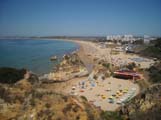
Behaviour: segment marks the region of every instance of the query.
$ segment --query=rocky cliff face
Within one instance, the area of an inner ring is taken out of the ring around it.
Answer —
[[[11,119],[18,120],[96,120],[101,119],[100,116],[100,111],[93,106],[90,105],[86,100],[82,98],[78,98],[73,96],[69,96],[54,92],[46,88],[43,88],[36,75],[32,75],[27,79],[20,80],[14,84],[1,84],[0,82],[0,120],[13,120]]]
[[[56,67],[54,71],[50,73],[43,76],[39,77],[40,79],[43,83],[47,83],[62,82],[67,81],[71,79],[76,77],[80,77],[87,76],[88,74],[88,72],[85,66],[77,54],[77,53],[73,52],[75,53],[73,53],[69,55],[64,55],[62,60]]]
[[[122,115],[126,118],[132,120],[159,120],[161,117],[161,84],[156,84],[154,85],[153,85],[142,92],[132,100],[126,105],[122,107],[121,107],[119,111],[121,115]]]
[[[76,97],[62,94],[54,92],[54,90],[44,87],[36,75],[31,75],[26,79],[20,80],[13,84],[8,84],[0,83],[0,120],[9,120],[14,119],[23,120],[27,119],[36,120],[89,120],[116,120],[124,118],[134,120],[159,120],[161,117],[161,84],[155,84],[143,91],[137,96],[124,106],[123,106],[116,112],[111,112],[98,110],[94,106],[90,105],[86,99],[82,97]],[[51,88],[55,89],[52,84],[48,84]]]

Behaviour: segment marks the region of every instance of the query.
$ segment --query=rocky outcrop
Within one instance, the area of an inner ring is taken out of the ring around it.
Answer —
[[[122,115],[127,118],[131,120],[157,120],[161,118],[161,84],[155,84],[145,90],[138,95],[132,100],[127,104],[126,105],[121,107],[119,111],[121,115]]]
[[[44,83],[48,83],[63,82],[71,79],[76,77],[80,77],[87,76],[88,74],[88,72],[85,66],[77,54],[77,52],[76,54],[75,52],[70,55],[64,55],[62,60],[60,64],[56,66],[55,71],[48,74],[42,75],[44,76],[39,77],[42,82]]]
[[[30,74],[27,80],[32,84],[40,82],[39,81],[39,79],[37,75],[30,73]]]

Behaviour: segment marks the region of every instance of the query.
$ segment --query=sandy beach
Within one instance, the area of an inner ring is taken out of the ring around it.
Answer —
[[[131,80],[127,80],[116,78],[111,77],[107,78],[104,80],[98,79],[94,81],[89,80],[90,76],[89,74],[89,76],[80,78],[74,78],[66,82],[62,83],[57,83],[53,86],[55,86],[57,92],[60,92],[64,94],[68,94],[78,96],[85,96],[89,102],[97,107],[101,108],[103,110],[113,111],[120,107],[120,100],[123,100],[127,98],[130,99],[139,93],[139,86]],[[89,73],[91,73],[93,68],[97,63],[98,60],[104,59],[114,64],[119,64],[124,63],[133,62],[132,58],[141,58],[137,55],[132,54],[128,54],[121,52],[120,54],[114,55],[110,55],[110,49],[108,48],[102,48],[96,43],[84,41],[73,41],[80,45],[80,49],[77,52],[80,58],[88,69]],[[146,68],[150,66],[153,62],[153,61],[147,59],[144,61],[136,63],[139,64],[142,68]],[[113,99],[112,104],[110,101],[111,97]],[[94,59],[98,58],[97,59],[97,60]],[[84,84],[83,86],[81,85]]]
[[[131,59],[139,58],[143,58],[136,54],[127,54],[123,52],[118,53],[120,54],[112,55],[110,54],[111,50],[110,48],[101,48],[101,46],[100,46],[96,43],[85,41],[74,41],[73,39],[73,42],[75,42],[80,45],[80,50],[78,52],[79,57],[80,55],[81,60],[85,62],[86,63],[90,63],[94,64],[95,63],[94,60],[95,58],[99,60],[104,59],[112,63],[116,64],[118,64],[116,63],[121,64],[121,62],[127,63],[131,62],[135,62],[141,66],[143,68],[148,68],[152,63],[153,65],[154,61],[150,59],[144,58],[143,57],[144,61],[134,61]]]

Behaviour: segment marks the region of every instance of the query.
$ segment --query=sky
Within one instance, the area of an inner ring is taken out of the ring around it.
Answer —
[[[79,36],[101,36],[121,34],[146,35],[161,36],[161,0],[0,0],[0,36],[54,36],[58,35]]]

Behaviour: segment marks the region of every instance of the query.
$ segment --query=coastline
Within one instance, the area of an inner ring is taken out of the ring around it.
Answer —
[[[95,102],[91,104],[98,104],[97,103],[97,101],[103,101],[99,103],[99,104],[103,110],[115,111],[116,109],[120,107],[120,105],[115,104],[111,104],[106,101],[106,102],[102,99],[100,97],[96,97],[95,94],[97,94],[102,93],[102,95],[107,95],[107,97],[110,97],[110,95],[115,94],[120,88],[117,87],[120,85],[122,86],[121,89],[125,89],[126,87],[130,92],[132,88],[135,89],[135,93],[134,96],[138,95],[140,92],[140,88],[138,84],[132,82],[132,80],[124,80],[116,78],[110,77],[111,78],[106,78],[106,80],[101,82],[99,86],[94,88],[92,87],[88,87],[85,89],[83,89],[84,92],[82,93],[78,91],[82,89],[79,88],[79,83],[83,81],[86,81],[87,86],[90,86],[90,84],[88,80],[89,77],[88,76],[86,77],[80,77],[78,78],[76,77],[64,82],[60,83],[55,83],[51,86],[46,85],[48,89],[54,90],[52,89],[54,85],[55,91],[54,89],[55,92],[59,92],[63,94],[71,94],[72,88],[73,86],[76,87],[75,94],[79,94],[75,96],[84,96],[88,99],[89,103],[91,101],[96,101],[96,103]],[[69,40],[71,42],[75,42],[75,43],[79,44],[80,47],[77,52],[78,55],[85,65],[87,68],[89,63],[90,64],[93,66],[89,69],[88,68],[89,74],[93,71],[93,68],[97,65],[99,60],[103,59],[106,60],[111,63],[117,65],[117,64],[121,64],[121,62],[115,61],[118,59],[123,61],[127,61],[125,62],[128,63],[132,62],[132,59],[135,58],[139,58],[141,57],[135,54],[129,54],[121,53],[117,55],[111,55],[111,49],[109,48],[102,48],[96,43],[91,42],[87,41],[76,40]],[[141,62],[141,67],[145,68],[149,67],[151,63],[154,63],[152,61],[147,59],[147,61]],[[106,91],[109,86],[110,86],[111,89],[113,89],[111,93],[107,93]],[[86,90],[88,89],[93,89],[92,96],[90,90]],[[108,85],[110,81],[111,85]],[[96,57],[98,60],[95,61]],[[106,107],[104,106],[108,106],[108,108]],[[69,41],[67,40],[65,40],[65,41]],[[98,87],[101,86],[103,87]]]
[[[108,74],[110,75],[105,77],[105,74],[111,69],[109,68],[104,69],[103,63],[116,65],[114,66],[121,66],[122,62],[127,64],[134,61],[133,59],[136,58],[140,58],[138,55],[134,54],[127,54],[123,52],[121,52],[118,54],[113,54],[111,53],[112,49],[109,47],[102,47],[102,45],[98,42],[87,41],[77,40],[61,40],[63,41],[72,42],[76,43],[79,47],[75,52],[76,53],[70,53],[70,55],[65,57],[63,55],[63,61],[58,64],[60,65],[57,70],[50,73],[51,77],[47,76],[45,80],[40,79],[41,88],[48,91],[58,93],[64,94],[66,95],[79,97],[84,96],[90,104],[101,109],[101,110],[114,111],[118,109],[121,105],[117,103],[126,96],[128,92],[130,95],[132,91],[133,92],[131,98],[129,99],[131,99],[140,93],[140,88],[138,84],[134,83],[132,79],[128,79],[128,80],[116,78],[114,77],[110,74]],[[152,63],[151,61],[147,59],[147,60],[142,62],[138,62],[135,64],[140,64],[141,67],[146,68]],[[69,76],[78,72],[86,71],[88,70],[88,74],[84,76],[79,76],[79,75],[72,77]],[[115,102],[114,103],[110,103],[109,98],[114,98]],[[74,58],[76,60],[72,65],[72,55],[75,55]],[[117,92],[121,94],[116,98],[112,97],[117,95]],[[119,90],[123,91],[126,89],[125,93],[120,93]],[[63,69],[67,67],[67,66],[70,68],[65,69]],[[57,40],[55,39],[49,39],[52,40]],[[119,67],[116,69],[118,70],[120,68]],[[99,70],[101,70],[100,72],[99,74]],[[64,66],[62,64],[63,62]],[[101,64],[99,63],[102,62]]]
[[[99,76],[97,81],[97,79],[95,79],[98,84],[95,83],[95,87],[92,86],[89,80],[89,76],[96,70],[96,72],[99,68],[98,67],[98,63],[101,61],[105,61],[108,63],[116,65],[116,66],[122,64],[122,62],[131,63],[133,58],[139,58],[139,56],[135,54],[126,54],[123,52],[118,53],[120,54],[111,54],[111,48],[109,47],[103,48],[100,43],[96,42],[79,40],[59,39],[60,41],[70,42],[74,43],[78,45],[78,48],[75,50],[70,52],[69,58],[71,58],[72,52],[76,52],[79,58],[83,63],[85,68],[86,68],[89,73],[89,75],[76,77],[77,76],[71,77],[67,75],[71,74],[72,75],[74,71],[75,67],[73,66],[70,70],[64,71],[63,70],[64,73],[58,71],[57,75],[54,71],[51,71],[46,78],[49,78],[49,75],[51,79],[43,79],[48,81],[45,81],[47,82],[42,81],[43,85],[44,86],[49,90],[56,92],[59,92],[63,94],[67,94],[71,95],[71,89],[74,85],[76,88],[75,92],[76,96],[84,96],[88,99],[89,103],[91,100],[96,107],[98,103],[100,100],[99,105],[103,111],[104,110],[114,111],[120,106],[116,104],[111,104],[106,101],[106,102],[100,97],[96,97],[99,93],[99,96],[106,96],[107,100],[112,94],[114,94],[120,89],[124,90],[123,89],[127,88],[127,89],[131,90],[131,88],[136,88],[135,95],[139,94],[140,90],[138,84],[133,83],[132,80],[123,80],[116,78],[110,77],[106,77],[104,81],[99,81],[100,77]],[[142,61],[141,66],[146,68],[150,65],[151,61],[149,62],[143,62]],[[87,87],[85,89],[79,88],[79,84],[83,82],[85,82]],[[112,90],[111,92],[106,92],[107,88],[113,89]],[[57,39],[41,39],[42,40],[59,40]],[[61,78],[57,80],[58,77],[54,77],[57,76],[58,74],[59,78]],[[120,88],[117,87],[121,85],[122,87]],[[57,64],[60,66],[61,62]],[[109,106],[109,108],[108,108],[104,106]],[[52,78],[56,78],[57,79],[52,79]],[[49,83],[53,83],[54,84],[49,84]],[[109,82],[111,83],[109,86]],[[83,91],[83,93],[81,92],[79,91]],[[37,39],[37,40],[41,40],[39,39]],[[64,80],[62,79],[65,78]]]
[[[31,71],[36,74],[41,75],[46,74],[53,70],[53,67],[59,63],[59,59],[61,59],[64,54],[68,54],[78,49],[79,47],[77,44],[66,41],[65,42],[57,40],[57,41],[50,40],[46,40],[24,39],[18,39],[20,40],[14,39],[2,39],[4,40],[0,41],[0,51],[1,49],[0,57],[1,55],[0,66],[3,67],[11,67],[19,69],[24,68],[25,68],[30,71]],[[58,61],[50,61],[50,58],[56,55],[58,59]]]
[[[81,60],[85,65],[90,72],[91,72],[94,65],[93,57],[92,59],[90,55],[89,57],[87,53],[86,54],[86,49],[91,55],[91,51],[92,52],[94,51],[90,50],[91,46],[90,44],[92,43],[88,41],[77,40],[63,39],[51,39],[47,38],[49,39],[33,39],[36,40],[58,40],[62,41],[75,43],[77,46],[78,47],[74,50],[68,53],[70,54],[74,52],[76,52]]]

